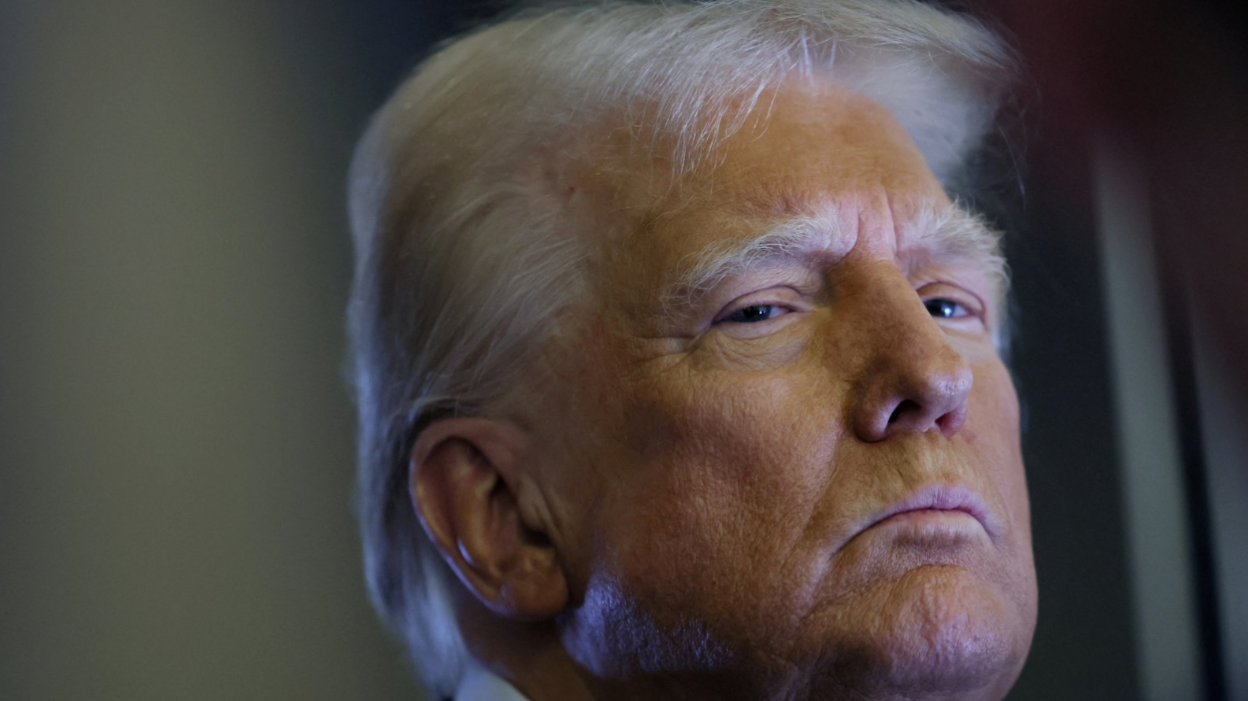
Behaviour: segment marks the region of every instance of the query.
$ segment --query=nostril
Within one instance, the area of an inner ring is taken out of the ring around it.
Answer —
[[[964,402],[954,409],[942,415],[936,419],[936,424],[941,433],[947,437],[951,437],[959,431],[966,420],[967,414],[967,408]]]
[[[966,406],[962,402],[950,410],[938,415],[929,410],[937,407],[927,407],[921,402],[908,399],[900,402],[895,406],[888,419],[885,429],[886,433],[915,430],[924,431],[934,428],[947,437],[951,437],[959,431],[966,418]]]
[[[921,411],[920,405],[916,402],[912,400],[906,399],[899,403],[894,409],[888,420],[888,424],[892,425],[908,414]]]

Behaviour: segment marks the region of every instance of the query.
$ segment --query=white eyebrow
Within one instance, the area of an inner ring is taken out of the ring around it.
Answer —
[[[943,256],[950,256],[987,261],[1001,254],[1001,233],[989,227],[983,218],[956,204],[944,207],[925,207],[909,222],[902,228],[903,240],[926,241],[931,239],[939,242],[932,248]]]
[[[925,208],[903,228],[903,240],[932,241],[934,245],[917,247],[931,251],[937,260],[952,259],[971,262],[985,271],[994,286],[998,304],[1003,304],[1009,285],[1008,268],[1002,250],[1002,234],[993,228],[980,216],[956,204],[941,208]]]
[[[692,256],[694,263],[683,276],[665,292],[663,299],[665,310],[695,306],[699,298],[727,279],[749,271],[815,256],[833,259],[845,254],[853,244],[852,237],[840,231],[838,211],[826,205],[819,214],[786,218],[758,236],[747,241],[716,242]],[[997,289],[998,298],[1003,300],[1008,284],[1008,275],[1000,244],[1001,235],[986,224],[982,218],[955,204],[950,206],[924,206],[903,225],[899,239],[916,243],[930,241],[936,244],[928,247],[939,259],[951,258],[972,261],[985,267]]]
[[[760,235],[745,242],[716,242],[694,256],[695,263],[668,291],[664,298],[666,303],[695,304],[698,297],[708,292],[725,280],[751,270],[800,259],[824,252],[830,257],[835,255],[836,249],[848,248],[839,242],[835,212],[785,219]]]

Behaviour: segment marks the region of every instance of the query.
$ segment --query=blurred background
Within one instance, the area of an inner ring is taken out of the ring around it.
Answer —
[[[384,636],[366,601],[351,505],[354,419],[344,377],[343,309],[351,265],[343,197],[345,165],[368,115],[435,41],[489,11],[483,4],[405,0],[264,0],[204,2],[0,0],[0,699],[422,699],[398,645]],[[1022,189],[997,215],[1008,224],[1019,330],[1013,348],[1015,373],[1027,407],[1027,456],[1041,594],[1040,620],[1031,659],[1010,699],[1248,700],[1248,231],[1248,52],[1229,2],[1165,3],[1148,0],[985,0],[974,7],[1005,27],[1026,58],[1029,72]]]

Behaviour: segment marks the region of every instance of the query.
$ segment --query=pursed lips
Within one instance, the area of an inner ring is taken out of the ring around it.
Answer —
[[[974,518],[995,543],[996,535],[988,511],[981,497],[974,491],[963,485],[936,484],[925,487],[902,499],[879,510],[864,520],[849,539],[840,547],[842,549],[864,532],[893,518],[904,514],[925,511],[942,512],[958,512],[967,514]]]

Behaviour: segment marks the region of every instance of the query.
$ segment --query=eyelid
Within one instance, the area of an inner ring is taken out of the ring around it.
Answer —
[[[761,324],[794,312],[796,311],[787,305],[763,302],[729,307],[726,312],[716,319],[713,323],[717,324],[726,323],[742,323],[731,320],[731,317],[744,310],[759,307],[772,307],[785,310],[777,316],[772,316],[764,320],[748,323],[755,324]]]
[[[921,285],[916,291],[923,303],[935,299],[947,299],[964,307],[971,317],[977,318],[987,326],[988,320],[988,308],[983,299],[977,294],[959,285],[943,282],[937,282]]]
[[[724,322],[727,317],[745,308],[756,306],[775,306],[788,310],[782,317],[795,312],[808,311],[808,304],[803,304],[807,296],[790,285],[779,285],[774,287],[755,291],[735,297],[727,304],[722,306],[712,318],[710,325],[714,326]],[[773,319],[769,319],[757,324],[765,324]]]

